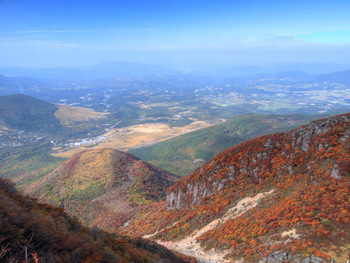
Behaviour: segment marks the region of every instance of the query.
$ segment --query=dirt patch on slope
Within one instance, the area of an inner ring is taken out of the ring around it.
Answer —
[[[209,262],[220,262],[224,263],[233,262],[224,259],[225,255],[229,253],[229,251],[225,251],[213,249],[206,251],[203,249],[197,241],[196,238],[200,236],[206,232],[211,230],[215,228],[219,225],[225,223],[228,219],[233,219],[245,213],[251,209],[257,206],[260,200],[269,195],[273,193],[274,190],[264,193],[260,193],[253,197],[247,197],[241,200],[233,207],[227,211],[224,216],[218,219],[214,220],[202,228],[196,231],[189,236],[179,241],[173,242],[172,241],[164,242],[160,240],[156,240],[156,242],[167,247],[168,248],[187,255],[194,256],[200,263]],[[145,239],[154,235],[143,236]]]
[[[88,121],[92,119],[95,119],[106,118],[106,113],[95,112],[94,110],[87,108],[71,106],[69,105],[55,104],[58,108],[58,109],[54,114],[58,120],[59,120],[62,125],[66,125],[68,126],[73,124],[76,122],[81,122]]]

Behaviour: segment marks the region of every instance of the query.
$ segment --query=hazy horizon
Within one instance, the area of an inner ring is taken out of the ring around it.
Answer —
[[[212,67],[216,65],[249,65],[261,67],[292,63],[349,65],[350,51],[350,21],[349,17],[350,5],[349,1],[300,1],[247,1],[243,2],[225,1],[132,1],[87,1],[1,0],[0,5],[0,67],[19,67],[32,68],[55,67],[77,67],[94,65],[108,61],[123,61],[159,65],[171,68],[181,68]]]

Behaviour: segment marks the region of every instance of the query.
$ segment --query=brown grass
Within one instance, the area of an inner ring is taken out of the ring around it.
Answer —
[[[212,125],[203,121],[198,121],[183,127],[176,127],[170,128],[167,124],[161,123],[156,123],[144,124],[136,125],[124,128],[120,128],[109,132],[104,135],[106,137],[111,138],[100,143],[94,146],[90,146],[89,149],[94,148],[113,148],[121,150],[127,150],[131,148],[137,148],[154,144],[158,142],[166,140],[177,136],[183,134],[203,128],[211,126]],[[79,148],[71,148],[68,150],[54,155],[56,156],[65,158],[69,158],[78,152],[87,148],[83,146]]]
[[[79,122],[88,121],[94,118],[106,118],[106,113],[102,113],[93,111],[92,109],[80,107],[71,106],[69,105],[55,104],[58,108],[58,109],[54,114],[59,121],[64,125],[68,126],[74,124],[75,122]]]

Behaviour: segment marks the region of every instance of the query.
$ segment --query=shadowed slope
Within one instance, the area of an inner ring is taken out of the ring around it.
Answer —
[[[154,242],[147,241],[140,239],[133,239],[116,235],[111,235],[101,231],[96,228],[91,229],[84,227],[77,221],[68,216],[62,209],[45,204],[39,204],[33,199],[19,195],[10,182],[0,178],[0,262],[55,262],[59,263],[68,262],[92,262],[96,263],[101,262],[119,262],[123,263],[130,262],[177,262],[190,262],[191,259],[174,253],[159,245]]]
[[[16,129],[28,131],[39,132],[45,132],[49,134],[57,134],[63,131],[64,127],[60,123],[58,119],[54,116],[54,112],[58,109],[55,105],[21,94],[16,95],[0,96],[0,123],[2,123],[7,127],[12,129]]]

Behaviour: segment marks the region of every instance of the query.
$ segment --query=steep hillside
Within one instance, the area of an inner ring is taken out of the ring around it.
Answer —
[[[47,202],[53,205],[64,207],[68,213],[75,215],[86,224],[92,226],[96,226],[113,232],[130,218],[140,206],[164,200],[165,196],[165,190],[175,182],[175,178],[169,174],[141,160],[130,154],[112,149],[87,150],[77,154],[65,162],[58,168],[29,187],[25,191],[33,196],[38,197],[40,201]]]
[[[181,177],[187,175],[194,170],[224,150],[245,141],[265,134],[286,131],[304,124],[313,119],[317,118],[316,115],[308,115],[296,114],[284,115],[276,114],[272,115],[256,114],[240,115],[219,125],[199,130],[164,141],[151,146],[134,149],[130,149],[130,152],[144,160],[149,162],[171,173]]]
[[[350,134],[350,113],[315,121],[289,132],[263,136],[240,144],[226,150],[212,159],[188,176],[181,179],[174,185],[168,189],[166,202],[155,204],[143,210],[123,231],[131,235],[146,235],[173,248],[190,254],[199,251],[209,259],[225,258],[241,259],[245,262],[285,262],[303,260],[303,262],[328,262],[332,257],[342,263],[350,257]]]
[[[10,181],[0,178],[0,262],[56,262],[60,263],[67,262],[82,262],[86,263],[91,262],[97,263],[98,262],[141,262],[172,262],[176,263],[195,262],[195,260],[172,252],[154,242],[108,234],[95,228],[90,229],[82,226],[79,222],[67,215],[62,209],[45,204],[39,204],[33,199],[19,195]]]
[[[64,128],[60,123],[56,117],[54,116],[54,112],[58,109],[55,105],[45,102],[39,100],[22,94],[16,94],[18,95],[0,96],[0,121],[9,128],[29,131],[38,132],[52,133],[56,133],[63,130]]]

